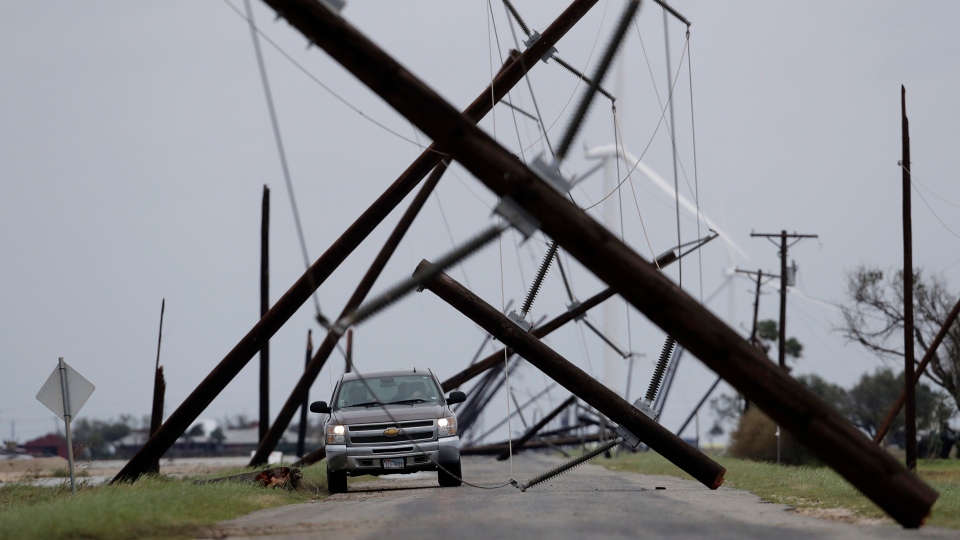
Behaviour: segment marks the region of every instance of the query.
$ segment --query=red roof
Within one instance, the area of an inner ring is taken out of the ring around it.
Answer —
[[[67,459],[67,446],[65,438],[58,434],[48,434],[22,444],[29,454],[36,455],[57,455]]]

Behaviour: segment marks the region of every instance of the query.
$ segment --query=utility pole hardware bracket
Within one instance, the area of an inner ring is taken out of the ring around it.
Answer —
[[[512,310],[508,315],[508,319],[516,324],[526,332],[529,332],[532,327],[532,323],[531,323],[517,313],[516,310]]]
[[[640,445],[640,440],[623,426],[619,425],[615,431],[617,435],[623,438],[623,442],[634,448]],[[638,398],[633,404],[634,407],[642,412],[656,422],[658,415],[643,398]]]
[[[555,159],[551,159],[549,163],[544,160],[542,154],[537,156],[530,165],[530,169],[538,176],[562,195],[564,195],[570,191],[572,187],[569,181],[563,178],[558,169],[559,164]]]
[[[529,238],[539,230],[541,223],[537,220],[512,199],[508,197],[503,197],[493,211],[505,219],[519,232],[523,235],[525,240]]]
[[[580,306],[581,304],[579,301],[575,300],[568,304],[567,307],[568,311],[572,311]],[[583,320],[586,315],[586,312],[582,312],[575,316],[574,315],[574,320],[577,321]]]
[[[537,41],[538,41],[541,36],[537,31],[531,31],[531,35],[524,41],[524,45],[529,48]],[[553,55],[558,53],[558,52],[555,46],[551,46],[544,54],[541,59],[544,63],[548,63],[548,61]]]

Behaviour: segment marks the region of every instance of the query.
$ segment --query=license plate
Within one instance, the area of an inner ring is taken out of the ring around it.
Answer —
[[[404,469],[405,459],[403,458],[396,458],[394,459],[383,459],[383,469]]]

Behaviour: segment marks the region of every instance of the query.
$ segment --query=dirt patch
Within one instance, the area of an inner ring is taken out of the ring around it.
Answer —
[[[50,476],[55,470],[66,470],[68,467],[68,461],[61,457],[43,457],[45,458],[25,459],[8,459],[0,460],[0,481],[14,481],[26,476],[30,477],[43,476]]]
[[[31,478],[47,478],[61,475],[68,470],[68,463],[66,459],[59,457],[7,460],[0,460],[0,482],[14,482]],[[215,474],[224,470],[233,469],[240,465],[246,465],[246,458],[200,459],[185,458],[187,459],[161,460],[161,473],[175,476]],[[98,461],[80,460],[75,462],[75,470],[78,477],[113,477],[120,471],[125,462],[118,460]]]
[[[862,516],[849,509],[841,508],[820,508],[807,507],[803,508],[795,508],[790,511],[800,515],[860,525],[877,525],[887,523],[894,523],[891,519],[883,517],[879,518]]]

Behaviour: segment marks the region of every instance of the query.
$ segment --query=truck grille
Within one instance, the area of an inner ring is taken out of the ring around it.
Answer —
[[[350,439],[351,442],[356,444],[371,443],[398,442],[402,443],[408,440],[418,440],[429,439],[433,437],[433,432],[422,432],[418,433],[400,434],[394,436],[386,436],[382,435],[372,436],[352,436]]]
[[[393,423],[371,424],[346,426],[351,432],[360,431],[367,431],[382,430],[394,427],[402,429],[420,427],[428,427],[433,425],[433,420],[428,420],[424,421],[416,421]]]
[[[376,448],[372,450],[372,454],[386,454],[393,453],[412,452],[414,447],[402,447],[400,448]]]

